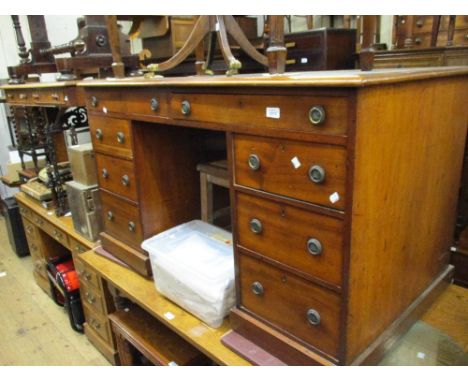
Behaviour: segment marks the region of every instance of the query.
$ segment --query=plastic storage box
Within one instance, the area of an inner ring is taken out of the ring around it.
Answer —
[[[199,220],[195,220],[178,226],[145,240],[141,247],[149,253],[154,278],[157,290],[162,294],[199,318],[211,327],[216,328],[220,326],[224,318],[235,304],[234,263],[232,240],[232,235],[226,231]]]

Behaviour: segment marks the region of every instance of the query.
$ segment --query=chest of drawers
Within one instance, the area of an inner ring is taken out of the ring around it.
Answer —
[[[104,218],[108,220],[102,237],[103,246],[142,274],[148,275],[147,255],[138,248],[141,240],[180,223],[199,217],[199,188],[196,165],[201,159],[193,134],[201,129],[225,132],[229,175],[235,256],[237,303],[231,314],[231,324],[235,332],[286,364],[357,364],[374,362],[388,345],[423,309],[451,277],[452,269],[448,264],[466,131],[467,111],[463,104],[467,96],[467,68],[442,68],[438,69],[386,70],[366,73],[354,71],[290,74],[283,76],[249,76],[88,82],[84,84],[93,135],[101,177]],[[247,356],[226,337],[226,345]],[[118,140],[118,132],[125,132],[125,144]]]

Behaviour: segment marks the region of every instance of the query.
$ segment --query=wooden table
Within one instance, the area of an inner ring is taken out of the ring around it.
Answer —
[[[95,271],[105,280],[130,298],[135,303],[159,320],[220,365],[250,365],[247,361],[233,352],[221,343],[220,338],[230,330],[229,319],[226,319],[220,328],[216,329],[211,328],[195,317],[162,296],[156,289],[153,280],[146,279],[133,271],[99,255],[91,251],[78,255],[80,259]]]

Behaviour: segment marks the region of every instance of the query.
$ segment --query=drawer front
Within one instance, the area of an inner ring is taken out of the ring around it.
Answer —
[[[141,243],[143,239],[142,234],[142,230],[139,218],[138,208],[135,206],[128,203],[121,199],[111,195],[103,190],[101,193],[101,198],[104,226],[104,231],[110,235],[136,249],[141,251]]]
[[[293,268],[299,271],[307,273],[330,283],[340,286],[341,282],[343,243],[343,224],[341,220],[303,210],[297,208],[241,193],[236,193],[236,201],[238,242],[241,246]]]
[[[22,220],[28,243],[36,240],[37,238],[37,229],[36,227],[30,220],[23,217]]]
[[[96,163],[100,187],[136,202],[137,198],[136,184],[133,165],[133,162],[104,155],[96,154]]]
[[[75,268],[81,283],[88,284],[99,291],[102,291],[100,279],[94,270],[91,269],[84,264],[79,258],[75,257],[74,262]]]
[[[111,337],[110,324],[107,317],[103,316],[89,308],[86,302],[83,304],[83,308],[87,324],[103,339],[107,342],[111,342]]]
[[[433,25],[433,16],[427,16],[429,15],[423,16],[416,16],[414,20],[413,33],[429,33],[429,35],[432,31]]]
[[[346,168],[346,151],[343,147],[266,138],[237,135],[234,140],[235,183],[240,185],[321,205],[338,209],[344,209]]]
[[[414,46],[418,48],[426,48],[430,47],[431,41],[431,33],[418,33],[419,34],[415,34],[413,37]]]
[[[70,247],[68,240],[68,236],[65,232],[48,222],[37,216],[36,216],[38,220],[42,219],[43,223],[44,224],[40,225],[42,229],[46,232],[57,241],[67,248],[71,248]]]
[[[22,216],[25,217],[29,219],[33,219],[33,214],[32,210],[25,206],[21,204],[19,204],[19,211]]]
[[[234,94],[173,94],[171,98],[171,111],[174,118],[230,125],[239,125],[257,128],[267,128],[330,135],[346,135],[348,119],[348,99],[343,96],[332,97],[328,96],[298,96],[264,95],[266,96]],[[187,101],[190,105],[190,111],[184,115],[183,107]],[[310,122],[312,117],[315,123]],[[309,116],[311,112],[313,116]]]
[[[241,254],[238,259],[240,280],[241,306],[266,320],[275,326],[308,343],[327,354],[337,358],[339,338],[340,297],[336,294],[293,275],[282,271],[265,263]]]
[[[39,105],[42,104],[65,104],[67,100],[63,91],[59,90],[50,90],[44,91],[36,90],[31,93],[31,97],[34,103]]]
[[[126,106],[124,102],[122,102],[122,94],[121,92],[110,90],[94,89],[87,92],[86,105],[87,109],[89,113],[101,113],[105,115],[110,112],[114,112],[125,113],[126,110]]]
[[[135,115],[154,116],[169,117],[169,112],[168,97],[166,92],[164,92],[159,89],[132,89],[132,91],[125,92],[122,97],[130,114]]]
[[[47,270],[47,265],[45,261],[41,259],[38,258],[33,260],[33,271],[41,275],[43,278],[48,279]]]
[[[79,254],[87,251],[91,249],[87,247],[71,237],[69,237],[70,246],[73,256],[75,256]]]
[[[94,151],[129,159],[133,158],[132,139],[131,126],[129,121],[119,119],[102,117],[90,115],[90,130]]]
[[[93,288],[85,282],[80,283],[80,292],[81,300],[87,304],[89,308],[105,316],[107,313],[105,302],[101,294],[101,292]]]

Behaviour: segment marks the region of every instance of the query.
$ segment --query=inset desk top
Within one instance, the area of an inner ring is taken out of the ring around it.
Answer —
[[[121,266],[91,251],[78,255],[82,260],[96,271],[100,276],[130,297],[133,301],[212,359],[223,365],[233,365],[243,366],[250,365],[247,361],[237,355],[221,343],[220,338],[230,330],[229,320],[225,319],[222,326],[218,329],[214,329],[208,326],[195,317],[162,296],[156,289],[153,280],[146,279],[131,270]]]
[[[84,80],[77,83],[77,87],[128,87],[151,86],[174,86],[241,87],[257,86],[262,87],[320,87],[360,87],[380,84],[404,82],[432,78],[447,77],[468,74],[468,66],[459,66],[457,67],[417,68],[395,69],[382,69],[369,71],[351,70],[322,71],[308,72],[293,72],[276,75],[264,74],[248,74],[229,76],[218,75],[214,76],[160,77],[149,78],[139,77],[129,77],[121,79],[111,78],[103,80]]]

